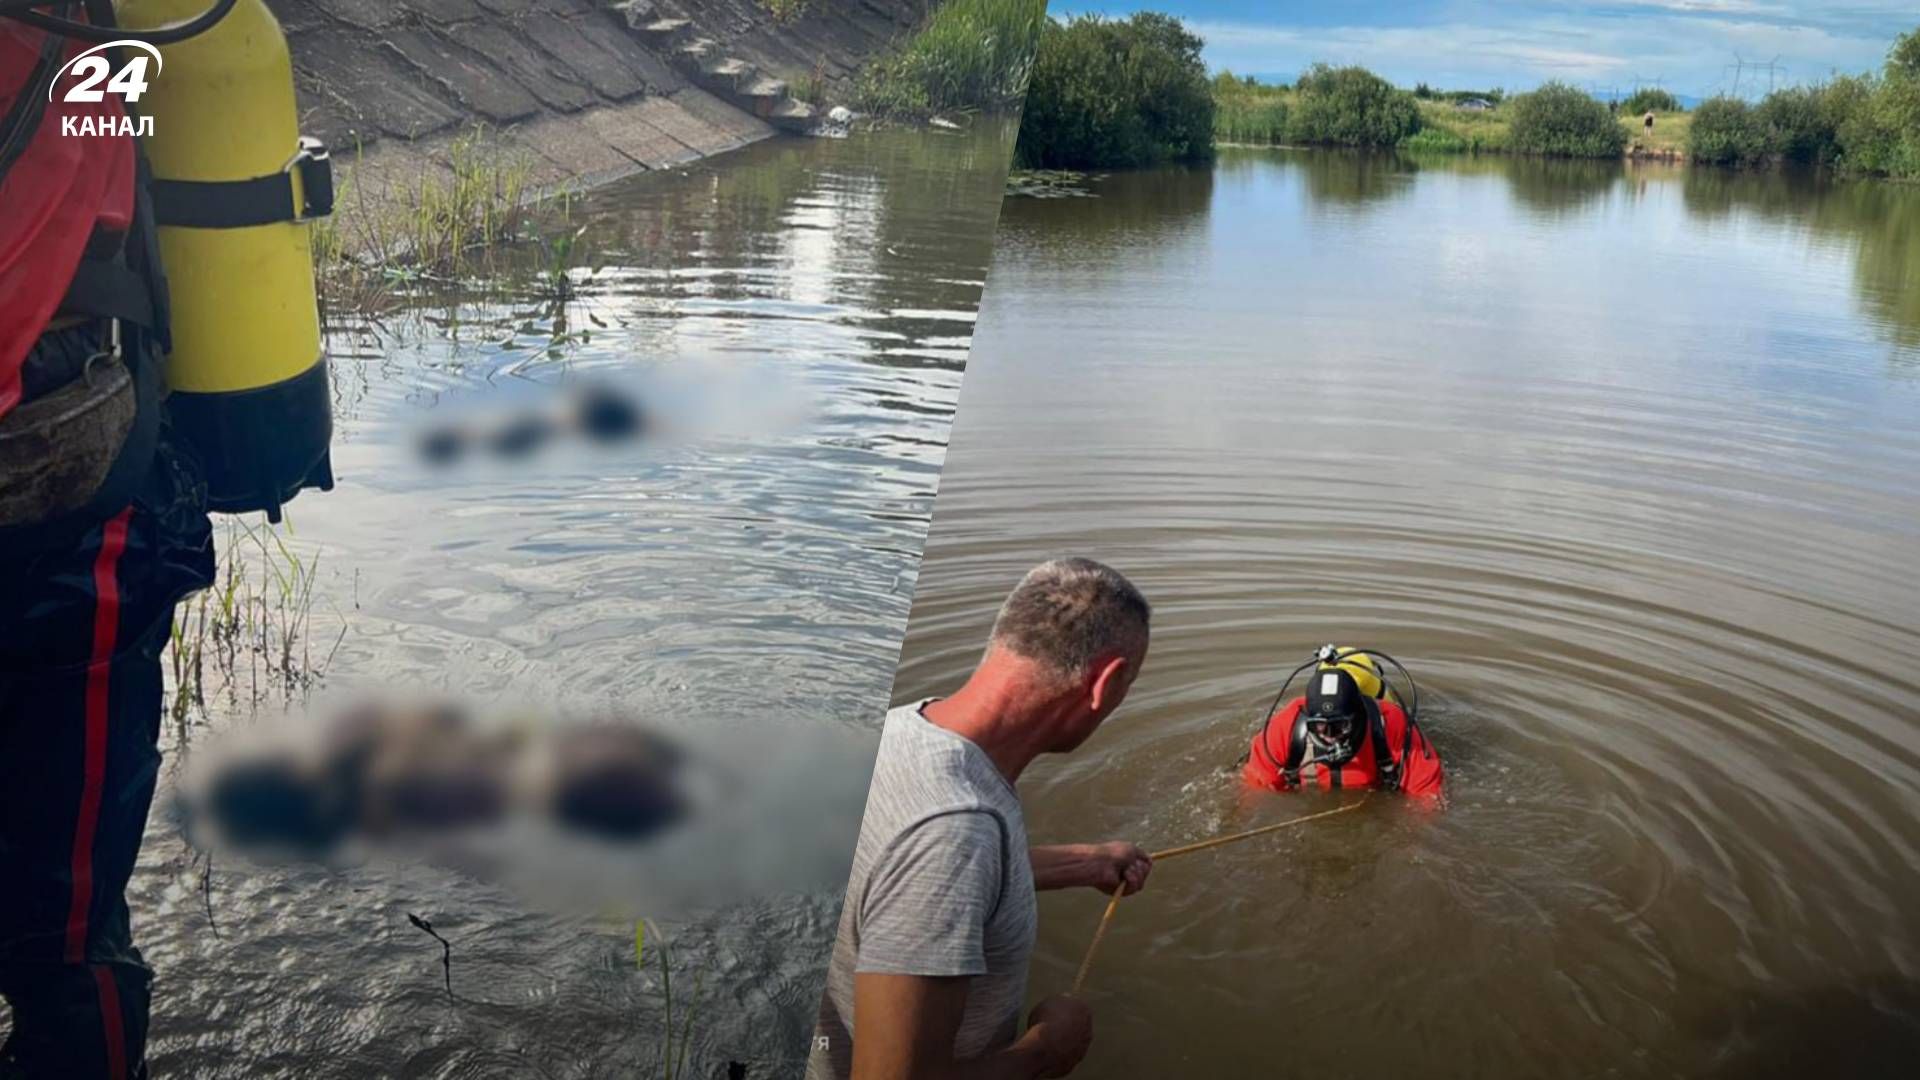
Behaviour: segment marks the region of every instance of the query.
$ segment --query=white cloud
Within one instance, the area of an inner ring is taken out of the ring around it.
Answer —
[[[1647,7],[1682,13],[1747,14],[1769,14],[1786,15],[1791,13],[1791,9],[1783,4],[1754,2],[1756,0],[1615,0],[1615,2],[1631,6]]]
[[[1188,25],[1207,41],[1209,57],[1217,65],[1258,71],[1288,64],[1263,65],[1257,58],[1263,55],[1293,57],[1292,66],[1316,58],[1338,63],[1357,63],[1389,73],[1451,61],[1470,60],[1469,68],[1516,71],[1539,80],[1558,78],[1580,80],[1605,77],[1625,70],[1632,64],[1627,55],[1568,45],[1569,36],[1562,32],[1458,24],[1422,27],[1341,27],[1304,30],[1282,26],[1218,22],[1193,22]]]
[[[1783,85],[1823,80],[1833,74],[1877,69],[1892,38],[1883,27],[1793,14],[1774,16],[1786,6],[1757,0],[1612,0],[1616,14],[1605,18],[1580,13],[1592,5],[1568,5],[1565,14],[1516,16],[1479,21],[1479,13],[1436,25],[1311,27],[1220,20],[1189,23],[1206,41],[1209,64],[1238,71],[1290,74],[1317,60],[1362,64],[1405,86],[1421,80],[1441,85],[1501,85],[1518,90],[1553,78],[1607,90],[1651,81],[1683,93],[1705,95],[1733,89],[1735,56],[1749,62],[1780,62],[1774,76]],[[1860,13],[1862,0],[1824,12]],[[1646,9],[1645,14],[1619,15],[1623,3]],[[1765,83],[1741,81],[1742,93],[1765,88]]]

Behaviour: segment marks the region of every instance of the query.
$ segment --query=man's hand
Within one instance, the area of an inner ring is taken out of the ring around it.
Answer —
[[[1144,887],[1152,866],[1152,859],[1145,850],[1132,843],[1115,841],[1094,846],[1098,857],[1096,869],[1097,877],[1091,884],[1102,892],[1110,894],[1117,889],[1123,890],[1121,895],[1130,895],[1139,891]]]
[[[1137,892],[1144,887],[1152,865],[1151,857],[1138,845],[1116,841],[1096,844],[1051,845],[1031,848],[1030,854],[1036,889],[1043,890],[1088,886],[1110,894],[1120,888],[1125,896]]]
[[[1040,1002],[1031,1012],[1028,1022],[1028,1037],[1034,1040],[1042,1056],[1043,1070],[1039,1075],[1044,1078],[1066,1077],[1078,1066],[1090,1047],[1093,1035],[1091,1011],[1082,1000],[1066,995],[1055,995]]]

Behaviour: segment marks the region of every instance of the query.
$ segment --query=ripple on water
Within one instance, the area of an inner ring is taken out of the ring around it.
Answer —
[[[480,700],[617,709],[674,730],[751,730],[780,758],[790,736],[814,730],[870,738],[894,663],[987,263],[1011,132],[985,123],[965,139],[896,132],[838,140],[776,139],[678,172],[646,176],[573,206],[586,229],[575,297],[436,302],[386,319],[336,327],[330,341],[337,405],[336,490],[292,505],[293,544],[323,555],[313,637],[326,641],[348,625],[331,667],[330,689],[435,688]],[[158,972],[151,1060],[158,1075],[601,1075],[645,1072],[658,1064],[667,991],[656,969],[635,971],[632,922],[619,913],[551,912],[443,867],[370,864],[342,871],[218,863],[211,879],[212,932],[199,876],[158,814],[131,894],[139,940]],[[688,1070],[710,1076],[731,1058],[754,1063],[753,1077],[789,1072],[810,1028],[839,897],[797,883],[845,879],[846,813],[857,813],[865,779],[849,757],[765,794],[761,813],[788,812],[785,852],[769,838],[753,857],[798,863],[777,894],[710,897],[698,907],[646,906],[674,942],[676,1018],[701,986]],[[551,453],[521,464],[428,469],[413,450],[422,424],[552,401],[552,387],[579,377],[629,377],[697,434],[620,455]],[[454,942],[454,1001],[446,998],[438,945],[406,922],[418,912]],[[676,895],[638,871],[625,900]]]
[[[1358,813],[1159,868],[1148,892],[1124,904],[1091,981],[1101,1032],[1088,1066],[1098,1075],[1225,1075],[1283,1058],[1319,1074],[1648,1075],[1773,1072],[1832,1023],[1833,1002],[1863,1002],[1866,1072],[1920,1043],[1891,1018],[1919,998],[1919,715],[1920,591],[1907,567],[1920,543],[1920,392],[1887,364],[1888,334],[1859,294],[1845,244],[1768,221],[1733,231],[1690,199],[1706,170],[1537,176],[1525,162],[1414,168],[1329,155],[1227,154],[1211,178],[1171,171],[1100,181],[1101,199],[1009,201],[894,695],[900,701],[942,692],[966,673],[1003,591],[1034,560],[1071,551],[1114,562],[1156,602],[1153,654],[1124,711],[1081,753],[1040,765],[1022,785],[1036,842],[1127,835],[1155,847],[1295,815],[1315,797],[1238,800],[1231,768],[1284,672],[1321,641],[1378,645],[1413,667],[1427,696],[1425,722],[1450,772],[1447,808],[1434,814],[1378,799]],[[1036,991],[1068,985],[1100,910],[1097,897],[1046,896]],[[1845,192],[1794,189],[1823,227],[1872,234],[1886,217],[1843,218]]]

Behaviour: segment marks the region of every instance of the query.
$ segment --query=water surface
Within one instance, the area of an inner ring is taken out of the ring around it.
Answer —
[[[902,702],[951,689],[975,660],[997,603],[1027,565],[1054,554],[1089,554],[1130,573],[1157,605],[1152,656],[1126,707],[1077,755],[1041,762],[1021,783],[1035,842],[1126,837],[1156,848],[1323,808],[1349,795],[1268,796],[1238,807],[1234,766],[1277,679],[1323,641],[1381,647],[1414,669],[1430,702],[1424,719],[1448,766],[1450,804],[1436,815],[1377,797],[1356,814],[1158,868],[1146,893],[1122,904],[1089,984],[1098,1033],[1084,1076],[1535,1076],[1906,1075],[1920,1042],[1920,577],[1920,188],[1765,174],[1490,159],[1434,162],[1303,151],[1226,151],[1215,168],[1118,175],[1092,184],[1093,198],[1008,201],[893,698]],[[1095,895],[1045,896],[1035,995],[1067,988],[1104,903]]]
[[[1013,130],[985,120],[971,133],[875,132],[840,140],[775,139],[677,171],[638,177],[576,205],[571,298],[534,285],[482,302],[428,303],[379,320],[343,320],[329,337],[337,402],[336,491],[302,496],[289,508],[293,546],[322,560],[313,634],[322,655],[345,626],[327,673],[328,693],[442,691],[482,707],[621,714],[677,732],[733,730],[780,764],[812,733],[857,742],[886,695],[985,272]],[[441,865],[396,865],[392,856],[342,872],[218,862],[207,894],[165,815],[156,814],[131,894],[136,938],[157,970],[151,1060],[157,1075],[633,1075],[658,1071],[668,996],[658,968],[636,973],[631,916],[656,918],[675,950],[673,1017],[693,1035],[684,1075],[725,1075],[726,1061],[749,1062],[751,1077],[790,1074],[805,1049],[870,757],[836,757],[845,773],[786,776],[809,816],[768,837],[773,889],[742,896],[660,888],[689,865],[639,862],[631,894],[540,902]],[[610,375],[704,399],[698,435],[608,451],[429,469],[414,449],[420,430],[444,416],[552,401],[555,386]],[[439,947],[405,920],[418,912],[453,942],[453,1001],[443,987]],[[759,856],[707,850],[689,857],[729,865]],[[628,855],[609,851],[602,860],[617,875]]]

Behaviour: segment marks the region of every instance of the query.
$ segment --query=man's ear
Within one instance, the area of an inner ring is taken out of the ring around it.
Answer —
[[[1117,656],[1096,663],[1089,691],[1089,699],[1092,710],[1098,715],[1116,703],[1127,687],[1126,675],[1129,663],[1125,657]]]

